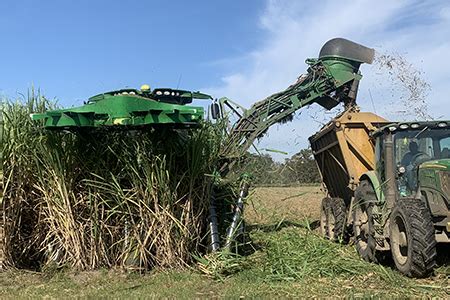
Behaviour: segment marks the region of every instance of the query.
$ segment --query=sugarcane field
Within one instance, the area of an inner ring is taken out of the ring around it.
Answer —
[[[447,97],[450,74],[446,54],[450,52],[450,4],[445,1],[311,1],[274,0],[213,2],[153,1],[18,1],[0,2],[3,44],[0,61],[3,73],[0,83],[1,198],[0,247],[0,298],[315,298],[450,298],[450,108]]]

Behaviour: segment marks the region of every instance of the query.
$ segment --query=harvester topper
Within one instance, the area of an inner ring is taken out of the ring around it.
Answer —
[[[31,114],[32,120],[44,120],[44,127],[51,129],[68,129],[102,127],[126,127],[130,128],[135,127],[156,126],[161,124],[179,127],[190,127],[198,125],[204,116],[204,107],[190,106],[185,105],[192,103],[192,99],[203,99],[212,100],[211,96],[203,93],[167,88],[159,88],[152,90],[145,84],[140,90],[134,89],[124,89],[102,93],[89,98],[87,102],[82,106],[73,108],[53,110],[40,114]]]

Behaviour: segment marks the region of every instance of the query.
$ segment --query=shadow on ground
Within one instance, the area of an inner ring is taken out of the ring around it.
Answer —
[[[302,228],[314,230],[318,228],[320,226],[320,222],[317,220],[313,221],[310,223],[303,222],[299,222],[287,220],[283,220],[277,223],[267,224],[252,224],[247,226],[248,231],[254,231],[259,230],[266,233],[279,231],[284,228],[291,227]]]
[[[277,232],[285,228],[292,227],[297,228],[301,228],[313,230],[317,229],[320,225],[320,221],[316,220],[309,223],[307,222],[299,222],[288,220],[283,220],[277,223],[267,224],[252,224],[246,225],[246,229],[242,236],[238,237],[239,242],[238,253],[243,256],[248,256],[259,250],[263,249],[264,245],[260,243],[256,242],[251,239],[250,233],[256,231],[260,231],[266,233]]]

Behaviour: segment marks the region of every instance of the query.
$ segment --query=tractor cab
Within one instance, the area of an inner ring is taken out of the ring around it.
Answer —
[[[449,184],[447,175],[450,168],[450,122],[441,121],[439,122],[425,122],[397,123],[391,124],[382,128],[373,134],[376,138],[376,150],[377,164],[376,169],[382,183],[389,177],[386,173],[385,166],[391,164],[396,172],[396,189],[400,197],[415,197],[418,191],[424,193],[426,189],[423,183],[447,199],[450,197],[448,188]],[[386,141],[392,143],[392,156],[387,158],[385,153],[386,148],[384,145]]]

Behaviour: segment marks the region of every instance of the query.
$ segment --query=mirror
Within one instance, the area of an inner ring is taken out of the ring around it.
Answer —
[[[212,119],[216,120],[220,118],[220,107],[218,103],[212,103],[211,106],[210,105]]]

